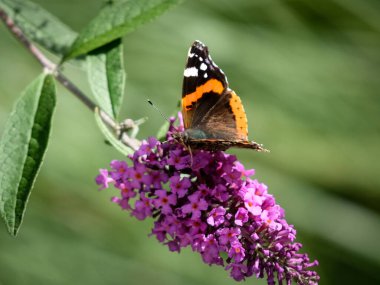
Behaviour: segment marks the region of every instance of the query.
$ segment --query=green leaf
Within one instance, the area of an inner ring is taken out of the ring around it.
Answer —
[[[74,41],[77,35],[74,31],[56,17],[35,3],[25,0],[0,0],[0,8],[4,10],[7,14],[23,32],[27,38],[38,43],[45,48],[57,55],[61,56],[66,53],[71,45]]]
[[[120,0],[118,1],[110,1],[108,5],[103,8],[99,13],[80,34],[64,58],[66,60],[88,52],[104,45],[131,32],[141,25],[145,23],[164,12],[174,5],[179,4],[183,0]]]
[[[162,142],[166,140],[166,135],[168,131],[169,127],[169,123],[170,122],[166,121],[165,122],[159,129],[156,135],[157,139]]]
[[[16,235],[21,224],[29,196],[43,159],[47,146],[50,132],[51,122],[56,100],[55,97],[55,88],[52,76],[43,74],[29,85],[16,103],[12,112],[5,126],[3,135],[0,142],[0,212],[6,224],[8,230],[11,235]]]
[[[121,39],[117,39],[109,44],[94,51],[87,56],[88,66],[88,76],[90,85],[95,98],[102,109],[115,119],[119,112],[122,102],[124,93],[125,81],[125,75],[123,59],[123,47]]]
[[[133,154],[133,150],[127,146],[123,144],[120,140],[118,140],[115,136],[108,128],[104,123],[102,119],[99,114],[99,109],[96,109],[95,114],[95,120],[98,125],[99,128],[105,137],[108,141],[114,147],[121,153],[125,155]]]

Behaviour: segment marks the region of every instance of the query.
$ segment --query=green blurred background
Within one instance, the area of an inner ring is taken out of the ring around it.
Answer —
[[[208,45],[215,61],[227,74],[231,87],[242,97],[249,121],[250,137],[272,149],[270,154],[231,150],[248,166],[256,169],[256,177],[266,184],[285,210],[288,222],[294,224],[298,231],[298,240],[304,244],[303,251],[319,261],[320,284],[380,284],[380,165],[378,161],[380,153],[380,3],[375,0],[325,0],[319,1],[230,0],[188,1],[125,37],[125,63],[128,76],[122,116],[137,119],[148,115],[149,121],[141,128],[140,139],[154,134],[164,121],[145,101],[151,98],[166,115],[175,112],[181,92],[183,70],[189,45],[197,38]],[[187,250],[179,254],[171,253],[153,238],[148,237],[152,221],[138,222],[109,201],[116,191],[98,192],[94,180],[99,168],[107,167],[110,160],[123,157],[105,143],[95,124],[93,116],[81,103],[60,86],[51,143],[29,203],[23,225],[17,238],[9,237],[4,226],[0,232],[0,284],[235,284],[222,268],[205,266],[198,255]],[[0,133],[16,99],[24,88],[41,70],[38,64],[1,24],[0,27]],[[37,0],[41,5],[79,32],[105,2],[99,0],[65,1]],[[86,93],[90,94],[85,75],[80,69],[67,67],[65,71]],[[253,278],[246,284],[266,284]]]

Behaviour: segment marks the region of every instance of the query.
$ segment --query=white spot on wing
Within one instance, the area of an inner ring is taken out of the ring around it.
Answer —
[[[206,72],[204,75],[204,78],[207,78],[208,76],[208,74]]]
[[[197,77],[198,75],[198,69],[195,67],[191,67],[184,70],[184,76],[187,77]]]
[[[200,66],[200,69],[204,71],[207,69],[207,65],[204,63],[203,62]]]
[[[203,59],[202,56],[201,58],[200,56],[199,59],[202,63]]]

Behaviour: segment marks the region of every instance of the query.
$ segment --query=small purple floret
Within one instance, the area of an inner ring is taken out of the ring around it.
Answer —
[[[110,183],[114,181],[110,176],[109,178],[109,173],[107,169],[100,169],[99,172],[100,174],[96,177],[95,182],[96,180],[96,184],[100,185],[99,191],[109,187],[109,183]]]
[[[210,226],[214,226],[217,227],[222,224],[224,223],[225,219],[226,210],[224,207],[220,206],[219,206],[216,208],[212,209],[208,216],[207,221],[207,222]]]

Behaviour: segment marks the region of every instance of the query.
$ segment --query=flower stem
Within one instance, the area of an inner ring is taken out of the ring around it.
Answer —
[[[0,18],[8,29],[25,47],[37,60],[42,66],[46,72],[51,74],[68,90],[84,104],[89,109],[93,112],[97,109],[99,109],[99,113],[102,120],[107,126],[113,130],[115,134],[120,131],[120,124],[117,122],[109,115],[105,112],[98,106],[88,97],[71,81],[58,69],[59,65],[55,64],[42,53],[40,49],[35,46],[32,42],[28,40],[24,33],[22,31],[8,15],[0,8]],[[120,139],[125,144],[135,150],[139,147],[140,143],[137,139],[131,138],[124,131]]]

